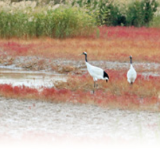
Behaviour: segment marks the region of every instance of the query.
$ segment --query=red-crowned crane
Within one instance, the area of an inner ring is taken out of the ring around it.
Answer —
[[[106,80],[107,83],[109,79],[109,78],[108,74],[102,69],[98,67],[92,65],[88,63],[87,56],[87,52],[84,52],[81,54],[85,55],[85,61],[87,68],[88,71],[91,76],[93,77],[94,85],[93,94],[94,92],[95,86],[95,82],[99,79]]]
[[[137,75],[137,74],[132,64],[132,56],[130,56],[130,68],[127,73],[127,79],[130,84],[133,84],[136,79]]]

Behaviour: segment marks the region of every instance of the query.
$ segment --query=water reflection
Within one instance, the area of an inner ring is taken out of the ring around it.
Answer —
[[[0,84],[12,84],[13,86],[17,86],[24,85],[30,87],[36,88],[45,87],[53,87],[55,81],[66,81],[66,77],[65,75],[57,74],[53,74],[52,72],[38,71],[26,71],[21,69],[17,70],[8,68],[0,68]]]

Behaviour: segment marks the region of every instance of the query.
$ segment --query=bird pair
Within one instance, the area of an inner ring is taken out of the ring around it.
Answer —
[[[109,79],[109,75],[102,69],[98,67],[96,67],[88,63],[87,56],[87,52],[84,52],[81,54],[85,55],[85,60],[87,68],[88,71],[91,76],[93,77],[94,85],[93,94],[94,92],[95,86],[95,82],[99,79],[106,80],[107,83]],[[137,74],[132,64],[132,56],[130,56],[130,68],[127,73],[127,79],[130,84],[133,84],[137,76]]]

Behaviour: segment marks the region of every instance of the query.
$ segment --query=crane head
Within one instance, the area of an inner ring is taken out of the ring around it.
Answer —
[[[130,56],[130,64],[132,64],[132,56]]]
[[[87,52],[85,51],[81,54],[87,55]]]

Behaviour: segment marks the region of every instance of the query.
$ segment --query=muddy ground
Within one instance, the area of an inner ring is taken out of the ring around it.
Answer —
[[[51,71],[54,73],[64,73],[83,74],[85,71],[86,73],[86,66],[83,57],[81,61],[75,60],[58,59],[54,60],[55,59],[49,59],[41,57],[33,56],[25,56],[27,57],[21,56],[14,57],[6,56],[0,56],[0,66],[11,66],[17,69],[20,68],[27,70],[38,71],[47,71],[45,72]],[[118,70],[126,70],[126,72],[129,68],[129,62],[122,62],[114,61],[116,62],[106,61],[90,61],[90,63],[94,65],[102,68],[105,70],[109,69]],[[157,75],[160,75],[160,71],[159,73],[160,68],[160,64],[158,63],[138,62],[134,62],[134,66],[136,70],[136,71],[141,72]]]
[[[50,144],[100,144],[104,145],[115,144],[147,144],[149,145],[154,144],[158,144],[160,141],[160,113],[156,113],[144,111],[133,111],[114,109],[110,109],[102,108],[98,106],[88,105],[83,104],[83,105],[64,104],[58,103],[59,104],[53,103],[30,100],[26,100],[8,99],[0,97],[0,144],[15,143],[40,143],[42,142]]]

